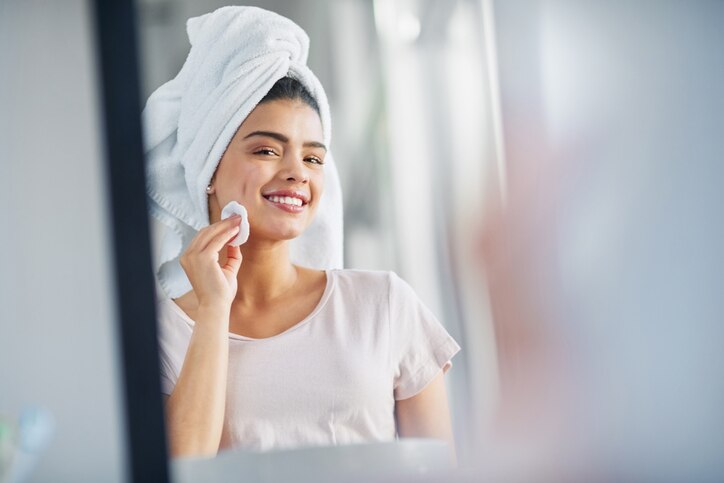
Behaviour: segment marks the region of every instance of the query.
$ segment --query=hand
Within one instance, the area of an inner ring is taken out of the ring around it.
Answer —
[[[219,265],[219,251],[237,235],[241,220],[241,216],[234,216],[201,229],[180,258],[180,264],[187,275],[192,286],[199,304],[199,308],[225,314],[229,313],[232,302],[237,290],[237,274],[242,262],[240,247],[227,246],[227,259],[224,266]]]

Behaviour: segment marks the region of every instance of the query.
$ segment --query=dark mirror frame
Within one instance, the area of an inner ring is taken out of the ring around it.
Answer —
[[[142,139],[140,96],[136,25],[136,6],[134,0],[94,0],[93,5],[101,97],[106,181],[111,218],[111,242],[113,256],[118,327],[117,336],[120,344],[121,364],[125,399],[126,457],[127,480],[132,482],[168,483],[169,475],[162,400],[160,390],[159,362],[155,305],[155,286],[152,271],[150,236],[145,185],[144,155]]]

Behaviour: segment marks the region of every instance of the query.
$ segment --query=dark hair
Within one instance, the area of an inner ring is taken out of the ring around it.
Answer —
[[[266,95],[260,102],[261,103],[277,100],[298,100],[303,102],[314,109],[321,118],[319,106],[316,100],[299,80],[289,77],[283,77],[277,81]]]

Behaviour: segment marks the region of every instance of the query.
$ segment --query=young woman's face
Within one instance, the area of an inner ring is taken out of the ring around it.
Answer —
[[[323,144],[323,132],[320,118],[314,109],[301,101],[277,100],[260,104],[252,111],[239,128],[221,159],[212,183],[215,192],[209,197],[211,222],[218,221],[221,209],[230,201],[236,201],[245,206],[249,215],[250,239],[286,240],[299,236],[311,223],[315,214],[323,191],[324,177],[323,166],[326,150]]]

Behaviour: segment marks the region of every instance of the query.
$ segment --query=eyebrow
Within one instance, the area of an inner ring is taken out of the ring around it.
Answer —
[[[283,134],[270,131],[254,131],[243,138],[247,139],[254,136],[259,136],[270,137],[284,143],[289,143],[289,138]],[[326,147],[323,143],[315,141],[308,141],[303,144],[304,147],[314,147],[321,148],[327,151]]]

